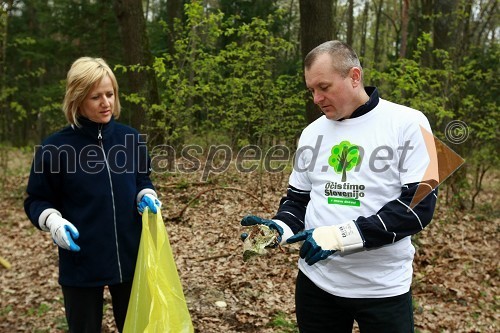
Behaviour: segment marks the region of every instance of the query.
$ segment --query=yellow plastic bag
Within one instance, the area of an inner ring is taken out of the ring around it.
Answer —
[[[142,232],[131,295],[124,327],[124,333],[190,333],[194,332],[192,323],[185,299],[165,227],[159,209],[157,214],[150,213],[146,208],[142,216]]]

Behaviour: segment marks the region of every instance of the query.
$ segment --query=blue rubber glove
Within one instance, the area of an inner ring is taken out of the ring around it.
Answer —
[[[161,202],[153,195],[149,193],[143,195],[140,202],[139,202],[137,207],[140,215],[142,215],[144,211],[144,210],[147,206],[151,212],[155,214],[157,214],[158,210],[161,206]]]
[[[60,247],[67,250],[74,251],[80,251],[80,247],[73,241],[79,238],[79,233],[76,227],[71,223],[67,220],[63,218],[57,213],[51,213],[47,218],[45,223],[45,227],[49,230],[55,243]]]
[[[263,219],[257,216],[251,215],[247,215],[240,222],[242,226],[251,226],[259,224],[264,225],[271,229],[276,230],[278,233],[276,246],[281,243],[282,237],[284,232],[282,227],[280,226],[275,222],[271,220],[265,219]],[[248,234],[244,233],[242,233],[240,237],[244,241],[248,236]]]
[[[287,243],[294,243],[300,241],[304,241],[300,249],[299,255],[311,266],[321,260],[323,260],[337,251],[356,250],[363,248],[363,241],[360,233],[354,221],[350,221],[340,225],[328,226],[324,226],[303,231],[287,239]]]

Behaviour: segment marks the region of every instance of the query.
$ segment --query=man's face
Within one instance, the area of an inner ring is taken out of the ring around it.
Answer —
[[[320,54],[308,69],[305,69],[305,79],[307,88],[312,94],[314,103],[318,105],[327,118],[333,120],[338,120],[344,118],[348,118],[357,107],[356,101],[357,92],[353,86],[351,77],[352,71],[344,78],[338,73],[334,71],[331,57],[327,54]]]

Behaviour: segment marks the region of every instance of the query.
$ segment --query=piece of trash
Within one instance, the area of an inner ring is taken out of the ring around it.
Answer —
[[[222,308],[223,308],[227,307],[227,303],[224,301],[216,301],[215,304],[217,307]]]
[[[267,253],[266,247],[274,247],[278,245],[277,235],[276,231],[262,224],[258,224],[253,226],[248,235],[244,241],[243,246],[243,260],[247,261],[253,257]]]

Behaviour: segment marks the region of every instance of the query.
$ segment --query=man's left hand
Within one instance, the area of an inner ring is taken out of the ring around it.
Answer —
[[[300,257],[304,259],[310,266],[321,260],[323,260],[337,251],[354,250],[363,248],[363,241],[360,233],[353,220],[351,221],[340,225],[328,226],[324,226],[313,229],[306,230],[296,234],[288,239],[286,243],[294,243],[300,241],[304,241],[300,249]]]

